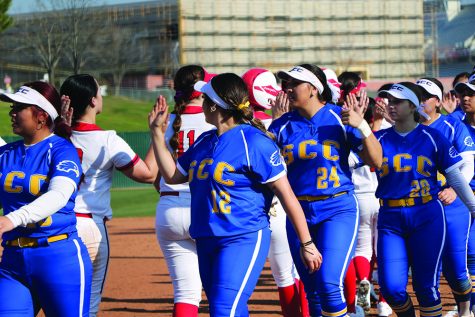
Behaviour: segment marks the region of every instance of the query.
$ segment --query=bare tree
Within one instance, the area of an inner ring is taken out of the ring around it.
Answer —
[[[104,28],[101,38],[100,50],[98,56],[105,68],[101,68],[101,73],[108,73],[112,74],[115,95],[119,95],[122,81],[125,75],[129,71],[141,71],[147,68],[150,57],[150,52],[146,52],[139,43],[140,39],[144,34],[132,32],[133,30],[121,27],[115,24],[111,21],[108,27]],[[142,32],[148,32],[146,30]]]
[[[74,74],[78,74],[81,69],[92,56],[95,49],[95,36],[98,30],[102,28],[101,21],[91,8],[92,0],[60,0],[60,7],[64,8],[63,13],[63,22],[65,22],[64,26],[68,39],[65,45],[64,54],[66,58],[69,62],[73,70]]]
[[[55,74],[56,68],[63,55],[63,50],[67,40],[65,29],[64,17],[56,10],[53,1],[49,6],[43,1],[38,0],[37,3],[40,12],[34,15],[25,15],[16,20],[24,26],[22,36],[18,37],[19,44],[17,47],[17,51],[25,49],[30,50],[32,54],[38,58],[40,63],[44,68],[48,74],[48,79],[50,83],[55,84]]]

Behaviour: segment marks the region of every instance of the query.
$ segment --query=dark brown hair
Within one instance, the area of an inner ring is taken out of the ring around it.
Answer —
[[[176,92],[175,99],[175,105],[172,112],[175,116],[172,126],[174,132],[169,142],[170,146],[173,150],[172,155],[176,160],[177,156],[177,151],[179,144],[178,137],[182,122],[181,115],[184,111],[194,91],[194,84],[199,81],[204,79],[205,71],[200,65],[188,65],[180,68],[175,75],[174,80],[174,87]]]

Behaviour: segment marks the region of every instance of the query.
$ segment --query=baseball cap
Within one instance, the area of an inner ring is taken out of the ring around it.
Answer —
[[[388,94],[398,99],[407,100],[411,101],[416,107],[419,114],[426,119],[428,120],[431,118],[423,110],[421,106],[420,102],[416,94],[410,89],[402,85],[398,84],[394,84],[387,90],[382,90],[378,92],[378,96],[385,98]]]
[[[199,92],[206,94],[208,97],[220,107],[224,109],[231,109],[231,106],[229,105],[221,99],[215,91],[212,85],[213,78],[209,82],[201,81],[196,82],[194,86],[194,89]]]
[[[437,96],[439,100],[442,100],[442,91],[438,85],[432,81],[427,79],[420,79],[416,81],[416,84],[421,87],[429,94],[432,95]]]
[[[36,105],[46,112],[51,117],[53,121],[58,117],[58,113],[54,106],[41,94],[37,91],[30,87],[25,86],[21,86],[15,93],[0,93],[0,100],[6,102],[15,102],[32,105]]]
[[[271,109],[271,105],[269,100],[275,100],[277,95],[281,90],[277,83],[276,79],[272,72],[265,69],[259,68],[253,68],[243,73],[242,78],[246,84],[249,92],[249,100],[251,105],[261,107],[265,109]]]
[[[456,92],[461,93],[467,89],[467,88],[473,91],[475,91],[475,72],[473,73],[472,73],[468,80],[468,82],[461,82],[457,83],[454,89]]]
[[[323,92],[324,88],[323,84],[321,82],[314,73],[307,69],[303,67],[299,66],[294,66],[291,70],[287,71],[279,71],[276,76],[283,80],[289,80],[289,78],[293,78],[298,80],[312,84],[318,90],[320,94]]]

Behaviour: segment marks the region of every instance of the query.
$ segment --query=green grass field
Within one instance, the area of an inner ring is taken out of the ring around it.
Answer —
[[[142,189],[136,188],[114,189],[111,190],[111,203],[114,217],[131,217],[150,216],[154,216],[155,214],[156,205],[159,199],[159,195],[155,189],[151,187],[151,188]]]
[[[115,130],[119,132],[132,132],[147,131],[148,129],[147,116],[152,107],[151,103],[135,100],[123,97],[108,96],[103,99],[103,112],[97,118],[97,124],[107,130]],[[0,102],[0,116],[1,120],[0,129],[0,136],[9,136],[13,135],[11,130],[10,119],[8,113],[10,109],[8,103]]]

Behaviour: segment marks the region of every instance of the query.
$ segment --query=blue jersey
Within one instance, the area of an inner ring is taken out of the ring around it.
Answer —
[[[466,126],[469,132],[472,137],[472,139],[475,139],[475,128],[467,123],[465,123]],[[474,170],[474,175],[472,179],[469,184],[472,190],[475,192],[475,172]]]
[[[362,140],[360,132],[355,128],[343,125],[340,118],[341,108],[331,104],[327,104],[316,113],[310,120],[303,117],[296,111],[289,112],[273,122],[268,130],[276,135],[276,141],[281,150],[288,167],[288,174],[290,185],[297,196],[308,195],[332,195],[344,191],[352,191],[354,187],[351,178],[351,173],[348,162],[348,157],[351,149],[358,154],[362,148]]]
[[[441,116],[428,126],[437,130],[444,135],[455,148],[459,153],[466,152],[475,152],[475,146],[472,138],[467,128],[463,122],[457,119],[452,116],[440,115]]]
[[[53,177],[62,176],[69,178],[78,185],[82,172],[81,166],[77,152],[72,143],[56,135],[52,135],[38,143],[28,147],[23,144],[23,140],[8,144],[0,148],[0,198],[5,215],[18,209],[23,206],[32,202],[48,190],[49,182]],[[35,224],[30,224],[26,227],[18,227],[2,236],[4,240],[12,240],[18,237],[30,237],[37,238],[75,232],[76,218],[73,210],[76,190],[66,205],[54,214]]]
[[[461,106],[457,106],[455,110],[450,114],[448,116],[452,118],[454,118],[458,120],[462,121],[464,120],[466,115]]]
[[[191,194],[191,217],[190,234],[193,238],[218,236],[222,237],[253,232],[269,226],[268,213],[274,193],[264,184],[282,177],[286,173],[284,164],[278,148],[272,140],[259,130],[247,124],[242,124],[218,136],[215,130],[204,132],[186,152],[178,160],[178,168],[183,175],[188,176]]]
[[[441,116],[429,125],[429,126],[437,130],[444,135],[455,148],[458,153],[468,152],[470,153],[474,153],[475,149],[474,143],[467,128],[463,122],[457,119],[452,116],[440,115]],[[439,180],[442,186],[446,186],[446,179],[442,174],[438,174]]]
[[[393,127],[376,132],[376,136],[381,144],[383,151],[383,164],[381,168],[377,170],[378,182],[378,187],[376,193],[376,197],[384,199],[394,199],[412,197],[418,197],[431,195],[436,197],[441,188],[437,180],[437,173],[438,171],[444,174],[457,167],[463,162],[457,151],[440,132],[430,127],[419,124],[415,129],[405,136],[401,136],[395,131]]]

